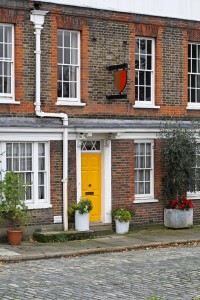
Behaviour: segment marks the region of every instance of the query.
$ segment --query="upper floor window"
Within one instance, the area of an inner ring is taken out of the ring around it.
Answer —
[[[195,108],[200,108],[200,44],[193,43],[189,43],[188,48],[188,108],[192,107]]]
[[[5,24],[0,24],[0,98],[3,98],[3,100],[9,100],[14,98],[14,29],[13,25]]]
[[[61,101],[70,102],[80,102],[80,33],[75,31],[63,30],[58,30],[57,40],[58,50],[57,63],[58,61],[58,80],[57,91],[58,101],[63,102]]]
[[[154,105],[154,68],[155,44],[153,39],[148,38],[138,37],[137,39],[136,37],[135,48],[135,107],[139,106],[146,107]]]

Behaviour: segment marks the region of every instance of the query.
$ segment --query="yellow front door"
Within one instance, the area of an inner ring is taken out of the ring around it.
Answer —
[[[94,153],[88,154],[85,153],[81,155],[81,169],[82,191],[82,197],[86,197],[92,201],[93,205],[93,209],[90,213],[90,221],[97,222],[101,220],[101,154],[98,154]]]

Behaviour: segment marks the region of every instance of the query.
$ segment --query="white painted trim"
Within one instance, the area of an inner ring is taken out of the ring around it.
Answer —
[[[101,150],[102,155],[101,156],[102,164],[101,177],[102,181],[101,200],[102,207],[101,214],[101,222],[104,223],[111,223],[111,198],[112,200],[111,193],[111,140],[104,142],[105,141],[102,136],[101,138],[101,146],[102,152]],[[81,196],[81,147],[80,142],[81,142],[78,138],[76,141],[76,162],[77,192],[77,202],[78,202]],[[97,139],[94,137],[95,140],[99,140],[99,138]]]
[[[81,185],[82,187],[81,182],[81,142],[80,140],[76,140],[76,175],[77,181],[76,179],[77,195],[77,204],[80,199],[81,197]]]
[[[135,105],[132,106],[135,108],[142,109],[140,108],[145,109],[160,109],[160,106],[157,106],[152,104],[148,104],[147,100],[146,103],[144,100],[144,103],[138,103],[142,101],[135,101]]]
[[[200,192],[196,192],[195,194],[195,192],[193,193],[187,192],[187,198],[191,200],[200,200]]]
[[[133,202],[135,204],[146,203],[150,203],[159,202],[158,199],[150,198],[144,198],[138,199],[137,196]]]
[[[15,142],[13,141],[26,142],[41,142],[57,140],[62,140],[62,133],[42,133],[40,134],[36,132],[34,133],[13,132],[3,132],[5,133],[0,132],[0,141],[4,141],[6,142],[10,141]]]
[[[185,108],[188,110],[200,110],[200,103],[188,103],[187,107]]]
[[[111,140],[106,140],[108,141],[103,140],[105,141],[102,141],[102,150],[103,148],[102,155],[102,222],[105,223],[111,223],[112,221],[111,215],[112,203],[112,187],[111,189],[112,183],[111,172],[112,168],[111,163]]]
[[[82,107],[86,106],[86,103],[82,103],[77,101],[64,100],[64,98],[58,98],[56,103],[55,104],[55,105],[62,106],[84,106]]]
[[[43,209],[52,208],[52,206],[53,205],[44,203],[40,204],[39,203],[37,204],[26,204],[29,210],[30,208],[30,210],[37,209]]]
[[[132,13],[165,17],[192,20],[200,21],[200,17],[199,13],[200,9],[200,0],[170,0],[166,1],[160,0],[111,0],[107,1],[97,0],[41,0],[41,2],[52,3],[64,5],[76,6],[81,7],[86,7],[105,10]]]
[[[0,97],[0,104],[20,104],[20,101],[16,101],[12,98],[10,98],[10,100],[5,99],[5,97]]]
[[[134,144],[139,143],[151,143],[151,165],[150,180],[150,194],[135,194],[135,200],[138,201],[142,201],[149,202],[146,200],[154,199],[154,178],[155,174],[154,157],[154,140],[148,139],[138,139],[134,140]]]

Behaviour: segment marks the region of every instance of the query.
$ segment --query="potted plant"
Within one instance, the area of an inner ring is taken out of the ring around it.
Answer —
[[[80,231],[88,231],[89,229],[89,214],[93,207],[91,200],[90,200],[87,198],[81,198],[79,202],[77,204],[73,204],[70,206],[68,211],[69,215],[71,215],[75,214],[75,230]]]
[[[30,220],[30,217],[25,203],[26,189],[26,185],[22,179],[22,177],[19,173],[15,173],[11,171],[7,171],[5,175],[4,179],[0,181],[0,219],[8,221],[11,228],[7,230],[8,241],[12,245],[17,245],[21,243],[23,232],[21,227],[27,225]]]
[[[135,214],[135,209],[131,207],[127,207],[127,206],[125,207],[117,207],[112,210],[111,214],[114,220],[115,220],[116,232],[116,233],[121,234],[127,233],[129,230],[129,225],[130,221]]]
[[[192,201],[187,199],[184,197],[178,197],[178,198],[170,202],[167,208],[165,208],[164,215],[164,224],[166,227],[179,229],[177,228],[185,228],[193,226],[193,205]]]
[[[164,199],[167,199],[164,210],[164,224],[166,227],[177,228],[183,228],[192,226],[193,222],[193,209],[192,202],[185,198],[187,191],[195,192],[196,188],[197,173],[195,168],[197,165],[197,143],[195,137],[196,131],[195,124],[191,124],[188,128],[187,123],[179,122],[170,122],[161,129],[159,136],[161,138],[160,149],[161,165],[163,172],[162,184],[163,186],[163,193]]]

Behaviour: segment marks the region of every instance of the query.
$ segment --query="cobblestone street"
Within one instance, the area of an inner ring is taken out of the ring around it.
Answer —
[[[69,258],[21,262],[13,264],[0,264],[0,299],[24,300],[35,299],[41,300],[52,299],[58,299],[62,300],[67,299],[124,299],[147,300],[153,295],[161,296],[165,300],[189,300],[200,297],[200,246],[190,246],[186,247],[134,251],[121,253],[113,253],[98,255],[91,255],[83,257]]]

